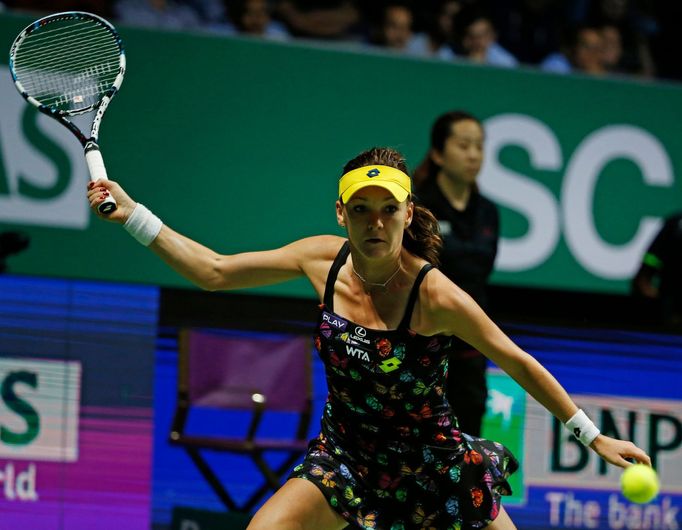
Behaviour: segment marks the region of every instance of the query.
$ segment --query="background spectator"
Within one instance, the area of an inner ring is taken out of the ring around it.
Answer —
[[[571,62],[575,70],[594,75],[601,75],[606,73],[606,67],[604,63],[604,47],[602,35],[598,28],[594,27],[582,27],[577,31],[575,44],[570,57]]]
[[[113,8],[115,17],[121,23],[133,26],[150,27],[158,27],[174,29],[197,29],[202,27],[203,21],[198,11],[188,3],[174,0],[117,0]]]
[[[284,0],[278,3],[275,13],[287,27],[289,33],[296,37],[330,40],[357,40],[357,26],[360,21],[360,14],[354,2],[347,0]]]
[[[455,39],[454,30],[454,19],[463,6],[459,0],[437,0],[434,2],[430,2],[429,9],[422,9],[421,14],[423,20],[417,21],[422,23],[424,31],[415,33],[408,45],[408,51],[411,55],[427,57],[435,57],[445,60],[452,60],[455,56],[451,46]]]
[[[605,69],[610,73],[620,74],[626,72],[623,62],[623,50],[622,37],[618,27],[610,24],[606,24],[600,28],[602,43],[602,61]]]
[[[619,71],[645,77],[654,77],[655,69],[648,39],[658,31],[657,25],[653,18],[646,16],[629,0],[596,0],[591,2],[587,20],[593,25],[599,27],[609,27],[617,30],[620,34],[622,52],[619,62]]]
[[[473,62],[505,67],[514,67],[518,65],[517,59],[497,42],[497,34],[489,14],[476,5],[472,4],[461,10],[455,18],[455,30],[459,39],[459,53]]]
[[[604,60],[604,44],[602,34],[598,28],[590,26],[579,26],[569,31],[561,51],[550,55],[540,65],[542,70],[558,73],[580,72],[593,75],[603,75],[608,72]]]
[[[44,13],[44,14],[56,12],[77,10],[90,12],[105,17],[114,17],[111,0],[6,0],[3,3],[6,8],[21,12],[23,11]]]
[[[284,41],[290,37],[285,25],[272,20],[272,6],[268,0],[230,0],[225,7],[229,18],[218,24],[211,25],[209,29],[218,32],[228,34],[242,34],[274,40]]]
[[[506,49],[520,61],[527,64],[538,64],[551,53],[556,52],[561,45],[562,29],[566,22],[566,13],[565,2],[561,0],[499,0],[491,3],[491,9],[493,20],[498,31],[499,39]]]
[[[392,50],[406,52],[409,44],[413,36],[413,27],[414,19],[412,11],[409,5],[403,2],[392,2],[385,5],[379,15],[376,25],[372,31],[371,40],[372,43]]]
[[[256,35],[272,39],[301,38],[340,42],[371,42],[418,57],[435,57],[447,60],[455,58],[497,66],[536,65],[546,71],[566,73],[570,72],[682,80],[682,67],[676,53],[682,46],[682,34],[678,28],[682,15],[682,3],[647,0],[433,0],[380,0],[369,2],[351,0],[183,0],[2,0],[7,9],[45,13],[74,9],[93,12],[124,24],[182,30],[203,28],[228,34],[238,33]],[[588,27],[600,34],[585,30],[577,37],[574,27]],[[603,60],[595,59],[600,52]]]

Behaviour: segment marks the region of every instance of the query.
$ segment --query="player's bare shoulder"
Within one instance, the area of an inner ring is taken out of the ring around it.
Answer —
[[[346,239],[337,236],[329,235],[322,235],[320,236],[313,236],[299,240],[294,243],[300,267],[320,296],[323,291],[327,276],[332,263]]]
[[[300,239],[289,245],[292,248],[307,262],[316,261],[332,261],[335,257],[345,240],[344,238],[332,235],[318,235]]]
[[[439,269],[432,269],[425,277],[420,288],[418,307],[422,321],[428,330],[428,334],[444,333],[451,334],[450,325],[456,316],[466,310],[472,300],[468,294],[449,279]]]
[[[421,295],[428,301],[428,305],[434,310],[455,310],[469,298],[465,291],[454,283],[438,269],[433,269],[425,276],[422,286],[422,291]]]
[[[319,269],[323,269],[326,272],[338,253],[345,240],[344,238],[332,235],[319,235],[301,239],[292,244],[299,255],[301,265],[308,275]]]

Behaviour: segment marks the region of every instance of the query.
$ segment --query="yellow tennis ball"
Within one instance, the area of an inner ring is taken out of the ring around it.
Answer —
[[[621,489],[624,496],[629,500],[633,502],[642,504],[647,503],[654,499],[658,493],[660,485],[656,471],[652,468],[643,464],[633,464],[625,469],[621,476]]]

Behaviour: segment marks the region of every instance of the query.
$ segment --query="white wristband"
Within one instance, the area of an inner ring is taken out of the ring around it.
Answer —
[[[600,433],[600,431],[592,421],[588,417],[582,409],[580,409],[564,424],[584,446],[589,446]]]
[[[134,237],[139,242],[145,246],[149,246],[159,233],[163,224],[161,220],[143,205],[138,202],[132,213],[123,225],[124,229]]]

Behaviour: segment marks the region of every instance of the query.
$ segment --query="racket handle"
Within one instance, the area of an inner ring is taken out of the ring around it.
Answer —
[[[99,147],[95,142],[91,141],[86,144],[84,151],[86,161],[90,175],[91,180],[94,181],[101,179],[107,179],[107,173]],[[98,211],[102,214],[107,215],[116,210],[117,204],[113,196],[109,195],[103,202],[98,205]]]

